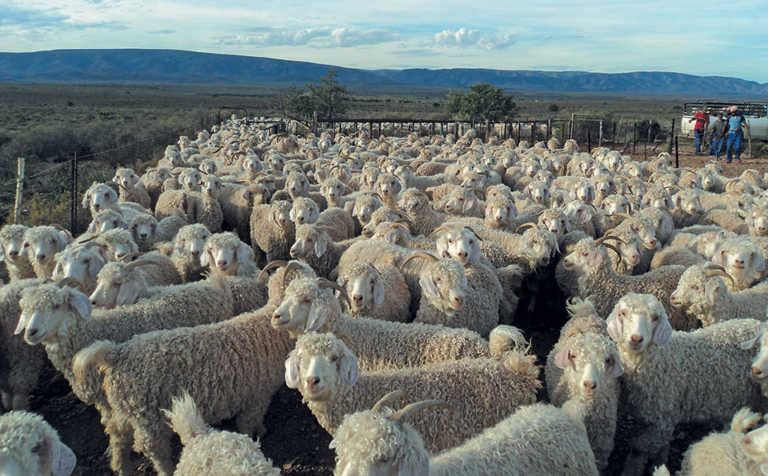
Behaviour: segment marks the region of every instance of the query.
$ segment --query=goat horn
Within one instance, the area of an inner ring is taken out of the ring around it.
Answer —
[[[263,280],[268,274],[271,270],[282,266],[286,266],[287,262],[284,260],[273,260],[266,265],[260,272],[257,277],[257,282],[263,282]]]
[[[535,227],[539,226],[535,223],[531,222],[527,222],[518,226],[514,231],[514,233],[516,233],[522,229],[525,228],[531,227]]]
[[[626,244],[624,240],[617,236],[613,235],[607,235],[603,237],[596,240],[597,243],[604,244],[604,242],[611,240],[621,242],[619,243]]]
[[[449,225],[441,225],[432,231],[427,237],[427,238],[431,238],[437,234],[444,231],[448,230],[450,227]]]
[[[393,400],[400,399],[404,397],[405,393],[401,390],[395,390],[386,394],[382,397],[375,403],[371,409],[371,411],[375,412],[379,412],[381,407]]]
[[[618,255],[616,256],[621,256],[621,253],[619,249],[612,245],[608,243],[602,243],[602,246],[607,247],[605,248],[610,249],[613,251]]]
[[[324,278],[318,278],[318,286],[321,288],[328,288],[337,290],[344,299],[349,307],[351,309],[351,303],[345,289],[338,284],[332,281],[328,280]]]
[[[301,269],[302,265],[298,262],[292,260],[285,265],[285,268],[284,273],[282,277],[281,287],[284,291],[286,287],[286,277],[289,272],[295,269]]]
[[[405,266],[407,263],[416,258],[423,258],[428,259],[434,261],[438,261],[438,258],[431,254],[424,252],[416,252],[411,255],[402,262],[401,266]]]
[[[475,230],[469,226],[465,225],[464,228],[472,232],[479,241],[483,241]]]
[[[65,277],[56,284],[61,288],[67,286],[76,288],[82,291],[83,286],[82,282],[76,278],[72,277]]]
[[[425,401],[415,402],[410,404],[404,407],[398,411],[390,417],[392,421],[400,422],[404,421],[407,417],[417,411],[433,406],[448,406],[448,403],[442,400],[423,400]]]
[[[137,268],[137,267],[153,265],[157,266],[161,266],[161,263],[145,259],[139,259],[129,263],[125,265],[125,270],[131,270]]]
[[[729,273],[722,267],[718,265],[714,265],[711,267],[707,267],[707,271],[705,273],[705,277],[722,276],[727,278],[730,280],[733,287],[736,287],[736,283],[734,277]]]

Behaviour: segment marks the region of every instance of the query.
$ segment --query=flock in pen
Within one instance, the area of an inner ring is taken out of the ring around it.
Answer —
[[[130,475],[132,450],[147,457],[159,475],[280,475],[258,444],[271,398],[284,384],[298,392],[321,426],[333,436],[337,475],[605,475],[618,437],[630,441],[622,474],[670,474],[664,464],[678,424],[715,421],[724,428],[687,448],[679,475],[768,475],[768,416],[763,417],[768,397],[768,280],[768,179],[752,169],[728,179],[715,161],[697,170],[673,167],[668,153],[642,163],[606,147],[582,153],[576,143],[480,140],[471,129],[461,136],[417,134],[371,138],[369,132],[276,133],[235,117],[191,140],[184,136],[141,176],[126,168],[117,169],[112,183],[93,183],[81,200],[93,217],[87,232],[75,237],[59,227],[6,225],[0,230],[0,244],[9,282],[0,288],[0,388],[6,413],[0,416],[0,475],[70,475],[78,458],[40,416],[27,412],[29,397],[48,361],[65,377],[76,397],[97,409],[109,441],[110,467],[116,474]],[[535,355],[531,335],[515,316],[548,300],[547,283],[555,283],[567,299],[567,318],[549,355]],[[624,411],[640,424],[624,436],[616,416]],[[211,426],[231,419],[239,432],[220,431]],[[184,448],[176,462],[171,441],[177,433]]]

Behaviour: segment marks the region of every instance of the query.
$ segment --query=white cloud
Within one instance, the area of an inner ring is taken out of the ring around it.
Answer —
[[[450,47],[478,47],[487,50],[501,49],[510,46],[515,43],[516,35],[511,33],[496,35],[481,32],[463,27],[456,30],[446,29],[434,35],[434,43],[439,46]]]
[[[249,34],[236,35],[216,38],[221,45],[283,46],[307,46],[324,48],[337,47],[351,47],[384,43],[397,40],[398,34],[385,30],[362,30],[344,27],[340,28],[319,27],[296,30],[284,29],[256,28]]]

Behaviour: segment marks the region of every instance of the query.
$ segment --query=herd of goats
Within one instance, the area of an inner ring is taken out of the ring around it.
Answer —
[[[629,441],[622,475],[670,474],[665,464],[677,425],[704,421],[722,428],[688,447],[677,475],[768,475],[768,383],[768,268],[768,176],[748,168],[738,177],[724,177],[718,161],[698,169],[674,168],[668,153],[640,162],[607,147],[581,152],[576,142],[483,141],[471,129],[461,136],[417,134],[372,138],[369,131],[280,134],[235,116],[190,140],[184,135],[140,176],[131,168],[118,168],[111,183],[93,183],[81,198],[93,221],[79,237],[57,226],[4,225],[0,231],[0,259],[6,264],[0,294],[0,390],[5,413],[0,416],[0,476],[70,475],[78,463],[74,453],[42,417],[27,410],[43,368],[51,364],[67,380],[75,396],[98,410],[109,444],[110,468],[121,476],[133,474],[132,451],[144,455],[159,475],[279,475],[281,471],[262,454],[257,438],[265,434],[264,418],[273,395],[284,385],[297,390],[319,424],[333,436],[337,476],[508,475],[606,475],[616,440]],[[567,318],[549,355],[535,355],[528,328],[513,327],[520,310],[551,300],[545,283],[555,282],[565,296]],[[628,414],[638,423],[632,433],[621,435],[618,414]],[[178,435],[184,448],[176,462],[172,442]],[[232,419],[237,433],[213,427]]]

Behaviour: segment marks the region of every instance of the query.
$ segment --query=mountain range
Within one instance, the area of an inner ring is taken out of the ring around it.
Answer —
[[[549,71],[479,69],[442,69],[366,70],[314,63],[267,58],[158,49],[82,49],[78,50],[56,50],[25,53],[0,53],[0,82],[160,84],[213,85],[299,85],[317,80],[325,75],[329,69],[336,69],[341,82],[349,86],[420,87],[445,89],[466,87],[478,82],[487,82],[511,91],[578,93],[605,93],[639,95],[707,96],[749,98],[768,98],[768,84],[728,77],[702,76],[668,72],[597,73],[574,71],[553,72]]]

